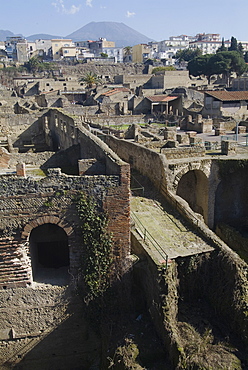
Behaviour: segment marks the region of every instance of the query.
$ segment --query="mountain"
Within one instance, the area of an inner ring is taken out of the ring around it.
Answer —
[[[16,35],[10,31],[8,30],[0,30],[0,41],[6,41],[6,38],[9,37],[17,36],[17,35]],[[18,35],[18,37],[19,36],[21,35]]]
[[[56,39],[60,39],[64,37],[60,36],[57,36],[46,34],[35,34],[28,36],[26,39],[30,41],[33,41],[41,39],[44,40]]]
[[[94,40],[98,40],[100,37],[105,38],[109,41],[115,41],[116,46],[119,47],[132,46],[141,43],[146,43],[153,40],[129,27],[123,23],[113,22],[91,22],[74,32],[65,37],[74,40],[72,41]]]

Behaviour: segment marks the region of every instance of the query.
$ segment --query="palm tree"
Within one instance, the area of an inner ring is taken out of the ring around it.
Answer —
[[[131,46],[127,46],[123,49],[124,53],[124,60],[129,61],[131,60],[132,51],[132,47]]]
[[[92,88],[95,85],[99,84],[101,81],[99,77],[94,73],[90,71],[81,78],[79,79],[80,83],[81,81],[85,82],[88,88]]]

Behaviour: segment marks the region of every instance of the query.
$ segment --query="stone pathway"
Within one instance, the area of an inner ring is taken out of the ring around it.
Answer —
[[[147,238],[149,241],[149,236],[157,242],[161,248],[158,252],[156,243],[154,243],[147,241],[148,250],[159,263],[163,263],[163,257],[167,254],[169,259],[173,259],[179,257],[183,257],[206,252],[214,250],[211,246],[198,235],[196,231],[184,222],[179,216],[175,216],[174,212],[166,211],[163,209],[160,203],[154,200],[143,197],[131,197],[131,206],[132,218],[135,224],[136,231],[142,236],[144,235],[144,228],[148,231]]]

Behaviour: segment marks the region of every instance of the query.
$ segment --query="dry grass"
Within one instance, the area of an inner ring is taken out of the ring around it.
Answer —
[[[178,324],[179,330],[182,339],[183,347],[179,349],[182,355],[180,367],[178,368],[192,370],[196,369],[207,370],[242,370],[241,364],[238,358],[231,352],[235,351],[226,345],[222,343],[214,343],[214,338],[210,329],[206,329],[202,336],[191,326],[187,323],[183,322]]]

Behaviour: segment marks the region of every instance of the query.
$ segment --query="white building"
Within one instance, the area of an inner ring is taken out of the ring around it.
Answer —
[[[102,50],[103,53],[107,54],[109,58],[115,58],[115,62],[123,62],[123,48],[115,48],[117,47],[111,48],[103,47]]]
[[[189,48],[194,50],[198,48],[199,49],[200,49],[203,55],[208,54],[215,54],[218,49],[222,46],[222,41],[212,41],[196,40],[198,41],[193,41],[189,43]],[[226,48],[230,47],[231,42],[228,40],[224,42]]]

